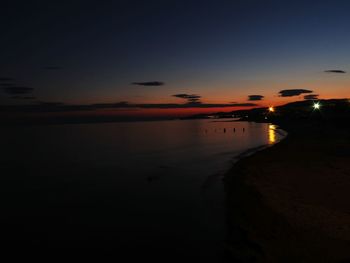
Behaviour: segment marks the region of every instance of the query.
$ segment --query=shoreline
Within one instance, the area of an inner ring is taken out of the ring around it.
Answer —
[[[272,144],[265,144],[255,147],[249,149],[241,153],[236,156],[234,156],[232,161],[232,165],[234,165],[241,160],[271,147],[273,147],[279,143],[284,140],[288,137],[288,133],[285,131],[278,127],[274,131],[282,137],[276,142]],[[233,168],[231,166],[231,168],[229,170]]]
[[[288,136],[271,147],[264,148],[264,151],[258,151],[237,161],[224,177],[224,185],[226,194],[228,227],[227,251],[231,258],[239,262],[340,262],[350,259],[350,229],[346,226],[350,225],[350,217],[347,212],[346,197],[350,197],[344,184],[350,187],[349,183],[343,175],[349,172],[346,163],[341,157],[328,154],[321,159],[321,155],[334,148],[331,140],[336,134],[339,141],[347,139],[346,133],[338,129],[333,130],[328,127],[319,133],[318,125],[303,124],[299,126],[277,124],[284,130],[288,131]],[[327,197],[326,193],[334,193],[333,202],[325,203]],[[340,204],[339,199],[343,199],[342,205],[334,209],[332,204]],[[317,144],[320,138],[324,139],[323,144]],[[329,176],[330,172],[340,177]],[[307,133],[302,131],[308,127]]]

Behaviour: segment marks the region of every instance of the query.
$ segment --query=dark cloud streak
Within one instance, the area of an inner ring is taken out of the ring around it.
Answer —
[[[248,101],[259,101],[263,99],[265,97],[261,95],[248,95]]]
[[[200,95],[192,94],[176,94],[171,96],[185,99],[200,99],[201,97]]]
[[[286,90],[282,90],[279,92],[279,96],[282,97],[287,97],[298,96],[302,94],[308,93],[312,93],[314,91],[303,89],[290,89]]]
[[[5,77],[0,77],[0,82],[4,82],[5,80],[5,82],[14,81],[14,79],[13,78]]]
[[[328,73],[332,73],[341,74],[345,74],[346,72],[347,71],[339,70],[326,70],[323,72]]]
[[[27,94],[31,93],[34,89],[29,87],[13,86],[14,87],[4,87],[3,90],[6,94],[13,95]]]
[[[161,86],[165,84],[164,82],[156,81],[151,81],[149,82],[135,82],[131,83],[134,85],[145,86]]]
[[[13,96],[9,98],[13,99],[26,100],[33,100],[37,98],[33,96]]]
[[[112,103],[106,103],[83,105],[68,105],[61,103],[57,102],[53,103],[47,102],[41,102],[36,104],[28,105],[6,105],[0,106],[0,110],[4,112],[63,112],[86,111],[90,111],[102,109],[174,109],[197,108],[216,108],[239,107],[247,107],[258,106],[257,104],[251,103],[218,104],[191,103],[180,104],[172,103],[148,104],[133,104],[123,101],[122,102]]]
[[[317,100],[319,96],[318,94],[308,94],[310,95],[305,95],[304,98],[306,100]]]
[[[184,93],[180,94],[176,94],[171,96],[187,100],[187,104],[201,104],[200,100],[201,96],[196,94],[187,94]]]

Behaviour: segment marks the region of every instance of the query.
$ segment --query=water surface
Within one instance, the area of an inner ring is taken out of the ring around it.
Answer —
[[[248,149],[277,142],[281,137],[273,125],[242,122],[203,120],[116,123],[11,127],[1,129],[2,136],[1,149],[2,163],[6,171],[2,181],[6,198],[13,197],[6,214],[2,216],[2,221],[7,223],[11,222],[12,232],[4,237],[31,242],[36,247],[75,249],[88,247],[121,253],[126,253],[132,258],[136,250],[146,259],[161,259],[169,255],[173,258],[193,257],[205,262],[221,262],[223,254],[223,244],[225,237],[225,222],[224,195],[221,181],[223,173],[232,165],[233,158]],[[13,212],[13,205],[18,208]],[[13,231],[18,232],[14,238]]]

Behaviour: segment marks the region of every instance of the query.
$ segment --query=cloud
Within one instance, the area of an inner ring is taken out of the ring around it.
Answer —
[[[65,105],[64,103],[60,102],[47,102],[39,101],[38,104],[42,106],[61,106]]]
[[[149,82],[135,82],[131,83],[134,85],[145,86],[161,86],[165,84],[164,82],[156,81],[151,81]]]
[[[200,95],[192,94],[174,94],[176,95],[172,95],[172,96],[185,99],[200,99],[201,97]]]
[[[93,104],[89,105],[95,108],[126,108],[130,107],[130,104],[129,103],[125,101],[120,101],[122,102],[112,103],[103,103]]]
[[[191,104],[198,103],[196,104],[203,103],[198,99],[188,99],[187,103],[190,104]]]
[[[91,111],[101,109],[116,109],[120,110],[127,109],[173,109],[196,108],[216,108],[239,107],[247,107],[258,106],[257,104],[251,103],[208,104],[204,103],[191,103],[179,104],[175,103],[143,104],[134,104],[123,101],[122,102],[110,103],[89,104],[85,105],[68,105],[63,103],[57,102],[40,102],[36,104],[26,105],[0,105],[0,111],[13,112],[63,112],[86,111]]]
[[[4,86],[3,91],[6,93],[10,95],[14,95],[27,94],[31,93],[34,89],[29,87],[14,86],[12,87],[5,87]]]
[[[335,73],[342,74],[346,73],[346,71],[340,70],[326,70],[323,72],[328,73]]]
[[[257,106],[257,104],[251,103],[246,103],[226,104],[212,104],[202,103],[198,102],[200,103],[196,103],[176,104],[149,104],[129,105],[131,106],[135,106],[141,108],[146,108],[163,109],[167,109],[186,108],[218,108],[223,107],[221,108],[230,107],[246,107]]]
[[[248,95],[248,101],[259,101],[263,99],[265,97],[261,95]]]
[[[13,78],[5,77],[0,77],[0,82],[5,82],[14,81],[14,79]]]
[[[308,94],[310,95],[305,95],[304,98],[306,100],[314,100],[318,99],[319,95],[317,94]]]
[[[176,94],[171,96],[187,100],[187,103],[190,104],[198,104],[202,103],[200,101],[201,96],[196,94]]]
[[[217,104],[212,104],[200,103],[200,102],[180,104],[174,103],[162,103],[154,104],[156,103],[142,104],[134,104],[124,101],[120,102],[114,103],[104,103],[87,105],[83,106],[92,109],[106,109],[133,108],[156,109],[165,109],[188,108],[205,108],[228,107],[244,107],[257,106],[257,104],[251,103],[239,103]],[[83,105],[79,106],[82,107]]]
[[[0,83],[0,86],[6,87],[10,87],[16,85],[14,83],[4,82],[2,83]]]
[[[283,97],[287,97],[298,96],[305,93],[311,93],[314,91],[303,89],[290,89],[286,90],[282,90],[278,93],[281,94],[278,96]]]

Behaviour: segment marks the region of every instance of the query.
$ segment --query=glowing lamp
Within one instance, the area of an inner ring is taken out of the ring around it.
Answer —
[[[313,104],[313,108],[316,110],[320,109],[320,105],[321,106],[319,102],[317,102]]]
[[[274,112],[275,111],[274,107],[270,106],[272,107],[269,107],[269,112]]]

